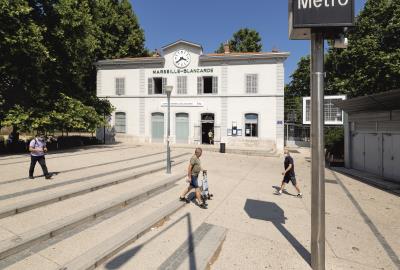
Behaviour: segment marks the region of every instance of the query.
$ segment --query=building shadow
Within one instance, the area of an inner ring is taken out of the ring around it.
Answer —
[[[255,219],[267,221],[272,223],[287,240],[304,260],[311,266],[311,254],[283,225],[286,219],[283,209],[279,207],[276,203],[256,200],[247,199],[245,204],[244,209],[250,218]]]
[[[186,219],[188,224],[187,229],[188,239],[187,239],[189,247],[188,250],[189,262],[190,266],[189,270],[197,270],[196,265],[196,259],[194,250],[195,248],[193,236],[193,232],[191,215],[188,213],[186,214],[167,226],[164,230],[158,233],[147,240],[143,243],[128,250],[117,256],[105,264],[105,268],[110,270],[119,269],[125,264],[132,258],[138,254],[138,253],[143,247],[159,237],[161,235],[165,233],[173,227],[173,226]],[[189,195],[193,196],[194,194]]]

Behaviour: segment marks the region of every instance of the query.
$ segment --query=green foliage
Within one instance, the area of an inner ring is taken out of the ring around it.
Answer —
[[[233,34],[233,36],[228,42],[230,49],[231,52],[259,52],[262,50],[262,46],[260,34],[255,30],[247,28],[242,28]],[[216,53],[223,53],[224,51],[223,43],[221,43],[219,48],[216,51]]]
[[[145,55],[148,51],[144,49],[144,33],[140,26],[128,0],[82,0],[78,1],[64,0],[0,0],[0,120],[3,124],[16,122],[23,129],[32,129],[40,128],[51,129],[58,127],[63,123],[67,128],[93,130],[93,123],[98,123],[96,117],[110,114],[113,109],[109,102],[100,100],[96,97],[96,70],[93,63],[101,59],[110,58]],[[58,102],[67,102],[66,97],[70,97],[69,106],[75,101],[79,101],[83,104],[74,104],[83,111],[69,119],[60,107]],[[66,95],[59,100],[61,90]],[[29,114],[29,119],[22,121],[25,116]],[[51,123],[55,119],[62,122]],[[68,123],[68,121],[77,121],[77,123]],[[85,105],[93,108],[81,107]],[[90,122],[85,124],[81,120]],[[18,113],[23,114],[19,118]]]
[[[347,49],[336,49],[331,46],[325,56],[325,69],[326,73],[325,90],[325,95],[342,94],[346,94],[349,98],[359,96],[400,88],[400,1],[382,0],[368,0],[364,8],[358,17],[355,28],[348,33],[349,45]],[[285,87],[285,98],[290,99],[295,96],[297,97],[310,95],[309,56],[300,59],[297,70],[291,76],[291,82]]]
[[[61,94],[59,100],[54,105],[54,109],[46,114],[38,110],[25,110],[19,105],[17,105],[9,111],[2,123],[5,126],[15,126],[19,131],[28,132],[38,130],[53,132],[56,130],[63,131],[83,131],[94,132],[96,128],[107,124],[103,115],[97,113],[93,107],[84,105],[82,102],[62,94]]]
[[[335,155],[336,156],[343,156],[344,152],[344,131],[343,127],[326,127],[324,131],[325,135],[325,145],[327,152],[328,152]]]

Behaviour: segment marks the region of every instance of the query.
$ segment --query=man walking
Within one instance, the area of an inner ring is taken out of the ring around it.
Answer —
[[[43,171],[43,173],[46,179],[50,179],[52,177],[51,176],[48,172],[45,159],[45,154],[47,150],[45,139],[43,133],[38,133],[38,135],[30,142],[29,146],[29,150],[31,153],[31,162],[29,172],[29,177],[30,179],[34,179],[33,172],[34,174],[34,169],[37,162],[39,162],[40,165]]]
[[[185,189],[180,197],[180,201],[184,201],[187,203],[191,202],[186,198],[186,195],[194,188],[195,190],[195,194],[200,208],[207,209],[206,205],[203,201],[201,197],[200,187],[199,186],[198,182],[198,178],[200,171],[206,171],[202,169],[201,166],[200,158],[202,154],[202,149],[200,148],[196,148],[195,153],[190,160],[189,166],[188,167],[187,182],[190,182],[189,186]]]
[[[290,153],[286,148],[284,151],[285,156],[284,165],[285,171],[281,173],[284,176],[282,181],[280,190],[275,194],[280,195],[281,195],[285,187],[285,184],[288,184],[290,180],[298,193],[296,197],[302,198],[302,194],[297,184],[296,177],[295,178],[294,163],[293,159],[290,155]]]

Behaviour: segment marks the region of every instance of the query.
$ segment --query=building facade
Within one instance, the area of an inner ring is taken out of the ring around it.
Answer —
[[[97,97],[108,99],[116,109],[110,120],[111,125],[119,137],[141,142],[165,142],[167,131],[167,101],[165,90],[167,85],[174,86],[171,98],[171,134],[170,139],[171,143],[193,144],[216,144],[223,142],[228,145],[265,147],[271,149],[283,150],[284,140],[284,62],[290,54],[281,52],[243,53],[203,54],[201,45],[181,40],[162,48],[162,56],[105,60],[97,62]],[[102,137],[102,131],[97,134]]]

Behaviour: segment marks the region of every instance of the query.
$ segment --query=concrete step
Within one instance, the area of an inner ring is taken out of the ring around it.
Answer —
[[[92,149],[95,147],[83,147],[67,150],[56,151],[52,151],[46,155],[46,159],[69,157],[94,154],[98,154],[117,150],[121,150],[132,149],[142,147],[139,145],[125,145],[120,147],[102,147],[99,149]],[[6,165],[17,164],[21,163],[30,162],[30,155],[31,154],[27,153],[22,155],[9,155],[0,157],[0,165]]]
[[[58,241],[45,245],[46,241],[42,242],[43,247],[33,248],[23,256],[15,257],[13,262],[0,263],[0,268],[5,269],[55,270],[56,269],[89,269],[96,265],[112,254],[154,228],[162,225],[162,222],[166,220],[168,216],[186,204],[178,200],[178,195],[186,184],[183,180],[181,184],[174,187],[153,197],[123,211],[116,215],[78,231],[71,235],[65,234],[56,235],[54,238],[62,237]]]
[[[61,174],[59,173],[63,174],[76,171],[87,170],[98,167],[107,166],[114,164],[128,162],[134,160],[141,159],[149,157],[161,155],[166,153],[163,151],[161,152],[159,151],[150,153],[143,154],[145,153],[139,153],[139,155],[135,155],[135,156],[123,159],[119,158],[115,160],[108,160],[107,162],[99,163],[96,161],[92,161],[86,164],[80,164],[83,166],[77,167],[68,168],[61,170],[57,170],[56,175]],[[1,180],[0,185],[4,185],[21,181],[30,179],[26,176],[24,177],[16,178],[2,181]],[[44,175],[38,175],[35,177],[44,177]],[[46,159],[48,159],[47,156]]]
[[[97,218],[111,211],[113,211],[142,199],[148,198],[152,195],[173,185],[186,175],[183,171],[179,172],[168,178],[126,193],[126,186],[117,187],[125,192],[123,193],[119,192],[114,194],[111,199],[97,203],[93,206],[85,209],[83,205],[78,206],[78,211],[67,216],[63,216],[50,222],[40,226],[34,227],[28,231],[24,231],[12,237],[7,238],[0,242],[0,260],[31,246],[39,242],[53,237],[59,234],[69,230],[79,225]],[[28,212],[14,218],[19,218],[25,221],[22,227],[28,226],[32,222],[23,215],[36,214]],[[9,222],[9,224],[19,224],[14,220],[8,220],[13,217],[10,217],[1,222]],[[66,208],[62,203],[67,204],[72,202],[66,201],[60,203],[60,209]],[[44,219],[47,213],[42,213]],[[96,192],[103,192],[100,190]],[[97,194],[101,196],[101,193]],[[13,229],[9,227],[9,230]],[[90,194],[84,195],[89,196]]]
[[[116,176],[120,174],[128,173],[134,171],[135,169],[142,168],[153,165],[158,163],[163,164],[167,158],[161,157],[148,157],[143,159],[119,164],[115,164],[112,166],[106,166],[98,168],[95,170],[92,169],[87,171],[83,170],[64,175],[61,177],[56,177],[51,180],[32,180],[3,186],[0,190],[0,206],[14,202],[13,199],[35,193],[40,191],[51,190],[55,188],[61,187],[77,183],[88,182],[98,179],[110,177],[111,175]],[[172,159],[175,159],[187,156],[189,155],[186,153],[172,155]]]
[[[115,269],[124,270],[138,269],[145,270],[162,269],[164,263],[168,264],[171,263],[175,266],[179,267],[182,265],[196,265],[196,268],[213,261],[213,255],[218,255],[218,248],[214,248],[222,243],[223,236],[219,237],[213,236],[206,239],[216,240],[215,245],[206,240],[205,234],[201,237],[199,228],[214,212],[221,198],[217,197],[217,199],[209,201],[209,209],[202,209],[193,203],[191,203],[170,216],[162,226],[156,227],[131,244],[127,246],[101,264],[98,264],[96,269],[103,270]],[[188,251],[195,250],[195,253],[191,253],[188,258]],[[206,253],[207,248],[212,254]]]
[[[88,193],[114,185],[117,185],[125,182],[134,180],[143,176],[164,170],[166,165],[157,163],[161,163],[156,160],[155,165],[148,166],[144,169],[131,173],[123,175],[109,176],[105,178],[89,182],[84,182],[72,183],[76,185],[69,185],[72,187],[65,187],[63,184],[60,189],[55,189],[51,192],[43,194],[43,193],[38,192],[43,190],[38,190],[36,196],[32,196],[28,199],[0,206],[0,218],[3,218],[18,214],[56,202],[68,199]],[[179,165],[187,161],[187,158],[179,158],[174,161],[172,165],[175,166]]]
[[[206,223],[201,224],[193,234],[189,235],[188,239],[165,261],[158,267],[158,270],[205,270],[209,268],[218,255],[226,236],[227,229],[222,227]]]

